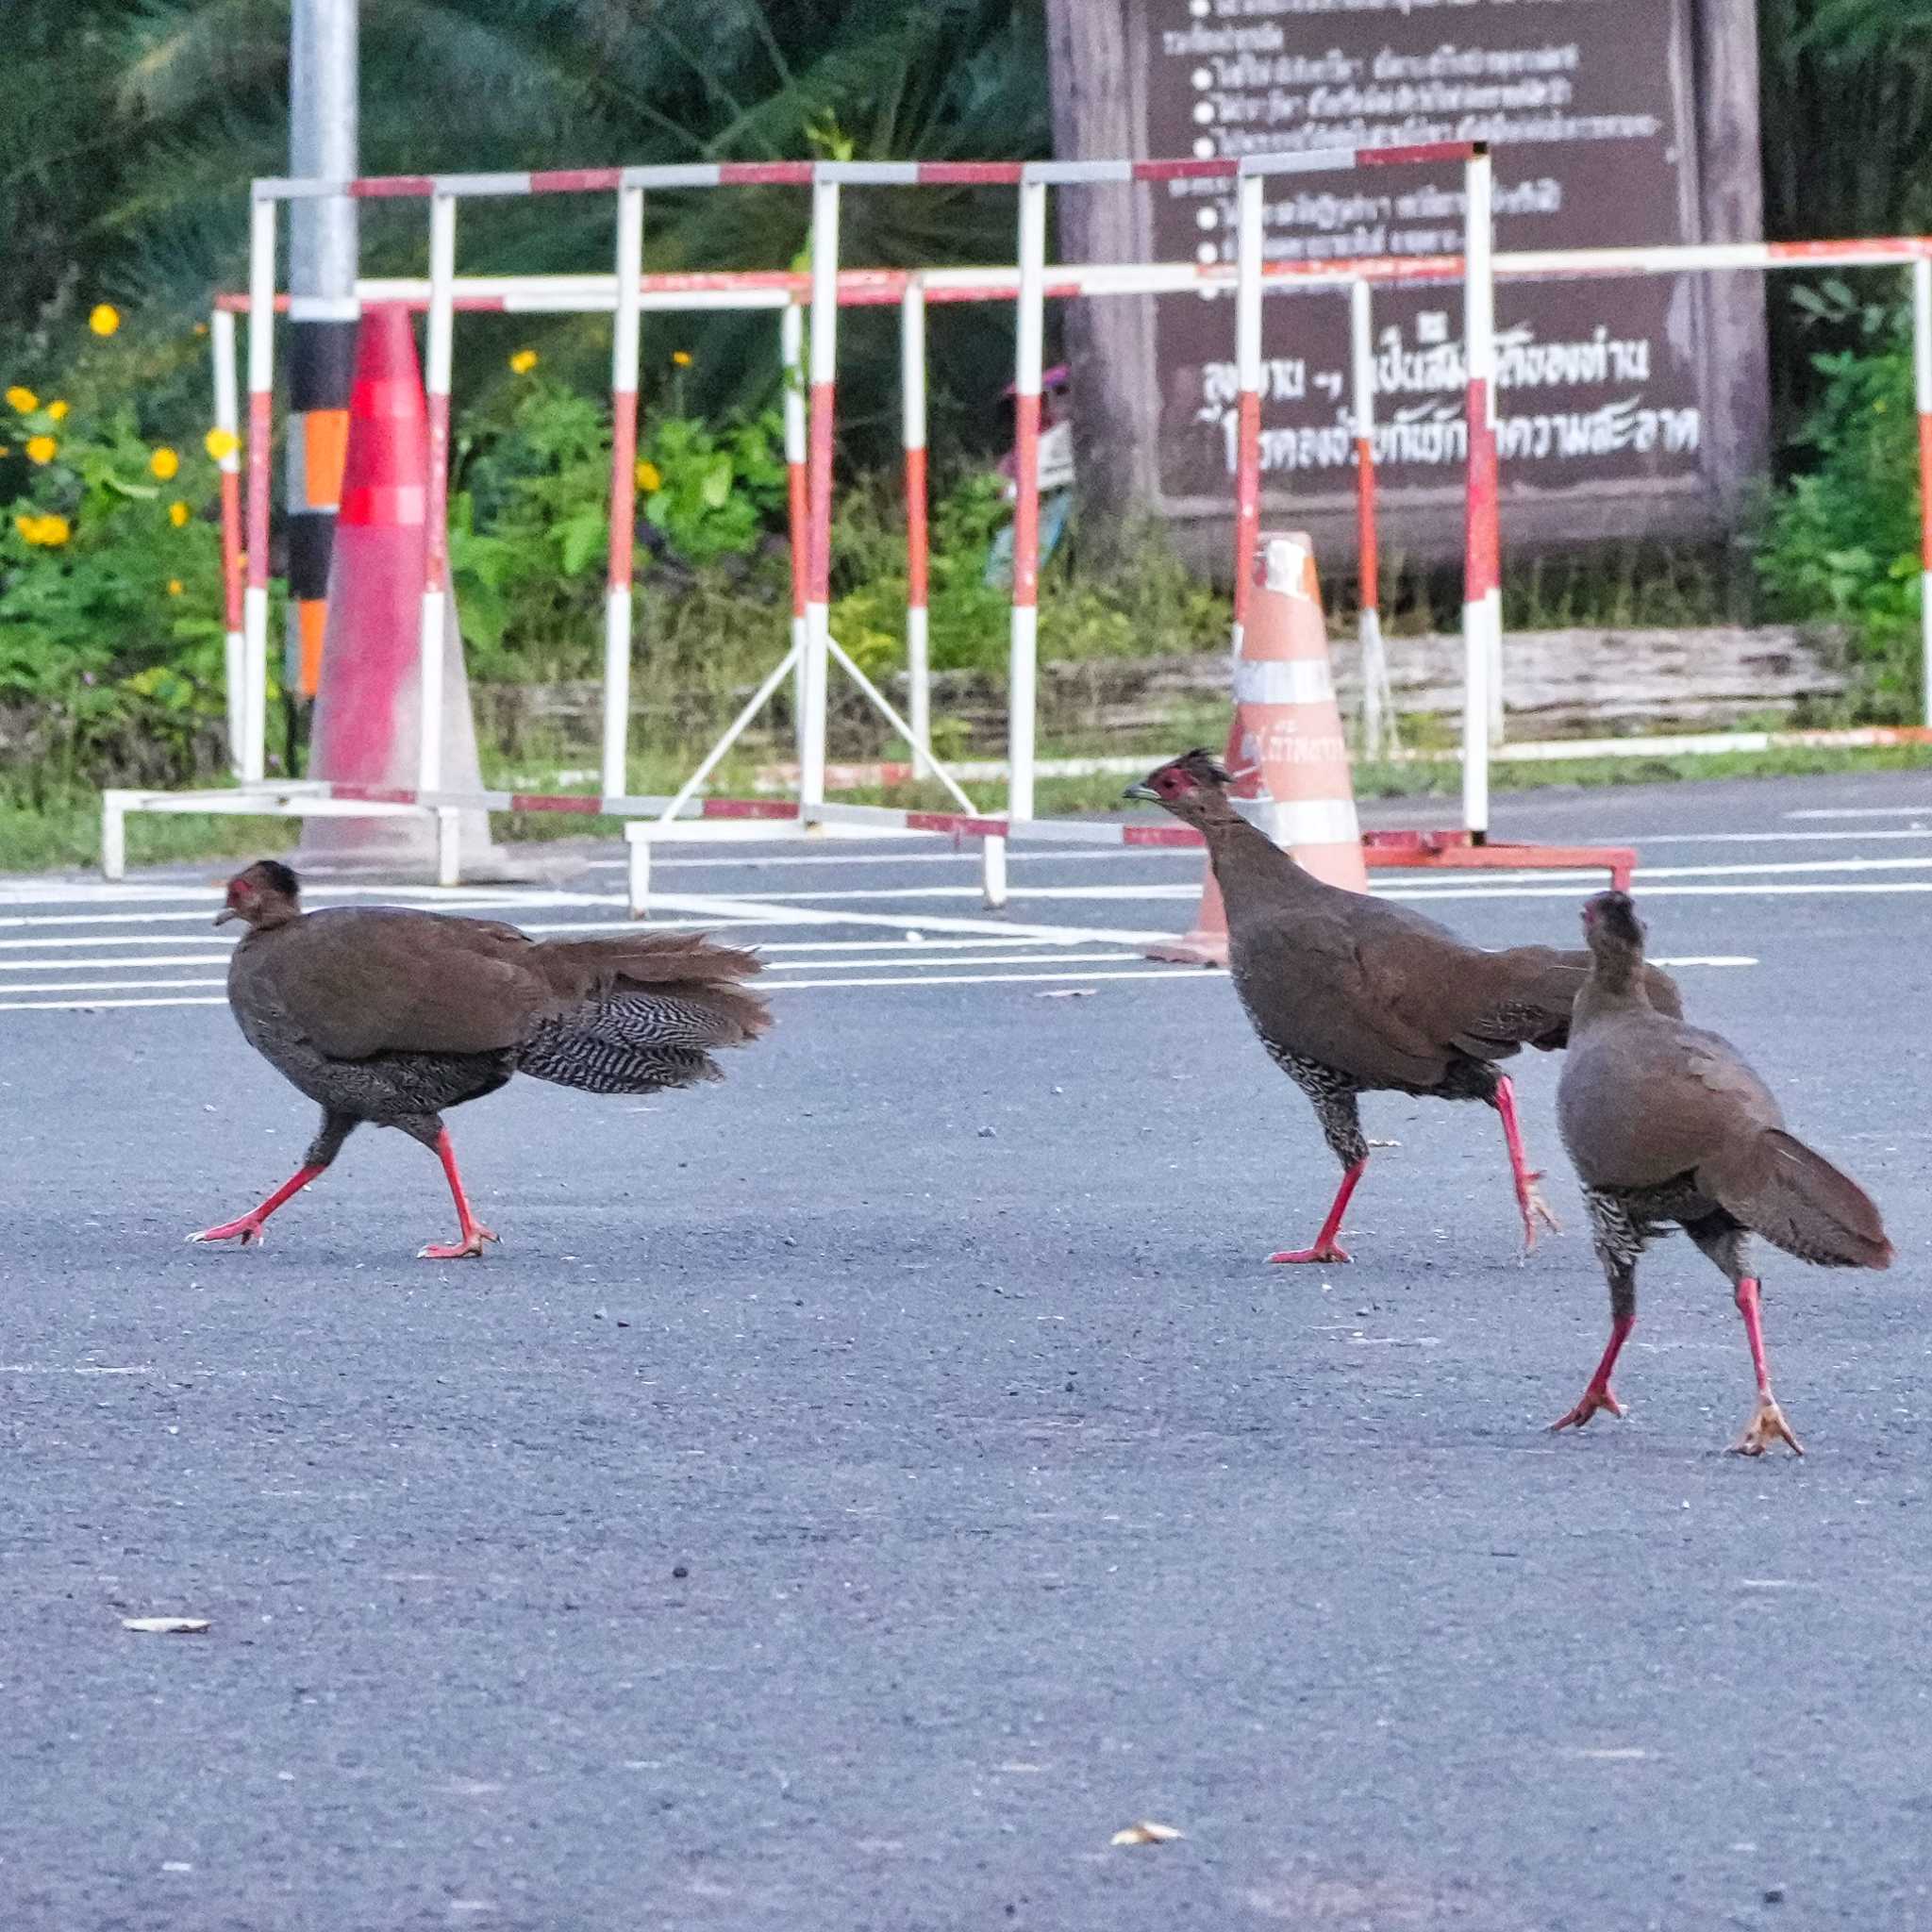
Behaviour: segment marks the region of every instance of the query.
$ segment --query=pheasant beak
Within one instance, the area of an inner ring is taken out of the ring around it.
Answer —
[[[212,923],[217,927],[233,919],[241,917],[240,909],[232,904],[225,907],[216,916]]]
[[[1159,803],[1159,795],[1152,787],[1144,783],[1137,783],[1126,788],[1122,794],[1123,799],[1146,801]]]

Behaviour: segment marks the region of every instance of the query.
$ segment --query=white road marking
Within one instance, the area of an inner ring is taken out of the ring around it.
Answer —
[[[1932,806],[1792,809],[1783,814],[1786,819],[1796,821],[1835,820],[1907,816],[1932,821]]]
[[[917,915],[888,916],[827,910],[785,903],[766,895],[756,899],[721,898],[706,895],[652,895],[656,905],[700,922],[712,917],[735,918],[738,923],[791,925],[844,924],[991,936],[1009,942],[1035,939],[1052,941],[1085,940],[1102,943],[1138,943],[1173,937],[1166,930],[1128,931],[998,920]],[[977,898],[974,889],[944,890],[946,896]]]
[[[226,1006],[225,994],[210,996],[185,995],[149,998],[74,999],[29,1001],[0,1001],[0,1010],[59,1010],[68,1011],[132,1008],[200,1006]]]
[[[96,970],[129,970],[139,967],[212,966],[225,963],[219,957],[199,955],[175,955],[160,956],[142,955],[99,958],[76,958],[66,957],[0,959],[0,974],[28,973],[54,970],[65,971]]]
[[[1117,980],[1154,978],[1169,980],[1224,980],[1224,974],[1181,965],[1151,965],[1125,970],[1092,973],[1061,971],[1039,973],[1000,973],[808,980],[774,980],[760,983],[773,991],[804,990],[838,987],[911,987],[1075,981],[1085,984]]]
[[[3,991],[23,995],[58,992],[128,991],[225,987],[226,978],[158,978],[148,979],[54,982],[7,986]]]

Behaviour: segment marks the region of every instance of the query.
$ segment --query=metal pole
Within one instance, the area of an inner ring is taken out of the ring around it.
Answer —
[[[249,403],[246,485],[246,580],[243,598],[244,641],[244,708],[242,780],[258,784],[265,778],[272,424],[276,233],[276,206],[271,198],[257,197],[251,209],[248,359]]]
[[[612,384],[613,432],[600,788],[606,796],[623,795],[627,788],[627,743],[632,639],[640,341],[640,278],[641,274],[643,192],[625,187],[618,193],[616,249],[617,304],[613,334]]]
[[[1498,475],[1495,424],[1493,301],[1491,245],[1491,162],[1486,147],[1465,162],[1465,316],[1467,450],[1464,608],[1465,683],[1462,743],[1462,793],[1465,828],[1481,839],[1488,831],[1492,674],[1500,655]]]
[[[426,392],[428,438],[425,571],[419,639],[419,723],[418,790],[433,794],[441,786],[445,604],[447,592],[447,493],[449,457],[449,413],[454,316],[453,302],[457,203],[453,196],[439,193],[430,199],[430,298],[427,315]]]
[[[1238,405],[1233,620],[1234,655],[1241,656],[1244,622],[1254,577],[1259,522],[1259,427],[1262,349],[1262,269],[1265,178],[1257,174],[1241,175],[1238,184],[1236,284],[1236,349]]]
[[[1913,301],[1915,394],[1919,437],[1920,516],[1922,545],[1922,719],[1932,728],[1932,258],[1922,256],[1912,263],[1911,275]]]
[[[239,381],[235,317],[230,310],[217,308],[210,317],[210,342],[213,364],[215,425],[233,444],[218,460],[224,592],[224,663],[229,761],[233,775],[242,775],[246,734],[246,658],[244,637],[241,485]]]
[[[829,558],[836,364],[840,193],[837,180],[814,179],[812,190],[809,433],[809,529],[808,606],[802,677],[801,808],[823,803],[824,798],[829,618]]]
[[[1016,322],[1015,441],[1016,476],[1009,658],[1009,710],[1008,817],[1014,822],[1034,817],[1039,546],[1039,434],[1043,358],[1043,325],[1046,234],[1046,183],[1025,177],[1019,190],[1019,277]]]
[[[906,630],[908,697],[914,776],[924,778],[932,771],[923,749],[929,738],[930,711],[929,641],[929,558],[926,398],[926,320],[924,288],[915,275],[908,283],[901,302],[901,358],[904,464],[907,520],[908,593]]]

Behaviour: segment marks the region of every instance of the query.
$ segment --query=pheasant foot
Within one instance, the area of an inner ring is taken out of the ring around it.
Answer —
[[[1774,1441],[1783,1441],[1797,1456],[1804,1456],[1803,1447],[1790,1428],[1776,1401],[1768,1392],[1760,1395],[1754,1416],[1729,1453],[1754,1457],[1762,1455]]]
[[[1567,1427],[1583,1427],[1598,1410],[1606,1410],[1622,1419],[1625,1412],[1624,1407],[1616,1397],[1608,1382],[1592,1380],[1580,1399],[1570,1411],[1549,1426],[1549,1433],[1558,1432]]]
[[[1330,1238],[1324,1238],[1309,1248],[1294,1251],[1280,1251],[1268,1256],[1269,1262],[1274,1264],[1319,1263],[1349,1263],[1353,1257]]]
[[[497,1242],[500,1239],[494,1232],[479,1224],[473,1224],[466,1231],[462,1240],[453,1244],[430,1243],[420,1249],[417,1257],[442,1260],[461,1258],[480,1258],[485,1254],[485,1242]]]
[[[186,1235],[185,1240],[191,1243],[205,1243],[237,1240],[243,1247],[252,1241],[258,1243],[264,1239],[263,1228],[264,1218],[258,1210],[236,1220]]]

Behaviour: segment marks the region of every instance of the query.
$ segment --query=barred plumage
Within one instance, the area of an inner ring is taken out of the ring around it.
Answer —
[[[497,1090],[517,1071],[591,1093],[645,1093],[723,1077],[711,1051],[755,1040],[771,1023],[764,1002],[739,982],[760,970],[754,956],[684,933],[537,941],[506,924],[398,908],[345,908],[301,913],[296,876],[275,861],[261,861],[231,881],[225,917],[242,917],[251,927],[230,962],[229,1000],[245,1037],[297,1087],[322,1105],[325,1118],[293,1190],[325,1170],[358,1123],[396,1126],[438,1151],[450,1178],[465,1237],[461,1247],[425,1253],[477,1255],[490,1233],[476,1225],[458,1185],[441,1111]],[[286,1192],[208,1239],[254,1239]]]

